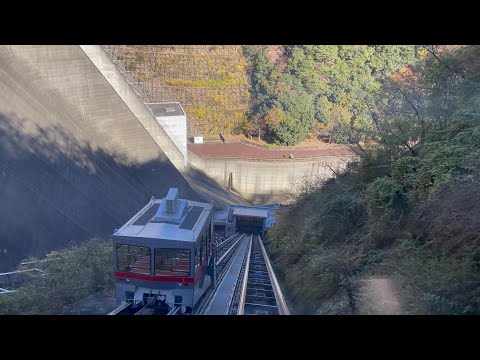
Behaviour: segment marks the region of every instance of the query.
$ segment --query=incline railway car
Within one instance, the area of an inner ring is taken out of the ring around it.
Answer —
[[[190,313],[198,300],[212,283],[213,249],[213,205],[178,198],[178,188],[171,188],[164,199],[152,199],[148,204],[112,235],[114,252],[114,261],[117,298],[123,301],[133,302],[133,306],[146,305],[153,296],[158,308],[169,310],[180,304],[183,313]]]

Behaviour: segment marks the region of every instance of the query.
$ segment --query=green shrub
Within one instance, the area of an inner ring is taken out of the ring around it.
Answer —
[[[478,112],[480,86],[476,80],[480,73],[480,46],[471,46],[450,54],[441,54],[452,65],[446,68],[443,62],[433,58],[422,69],[411,69],[395,76],[399,80],[394,85],[398,96],[389,96],[390,108],[386,107],[377,115],[378,141],[358,149],[359,161],[350,163],[342,174],[300,197],[279,219],[272,232],[268,247],[274,255],[272,260],[279,264],[288,290],[304,313],[311,313],[329,300],[339,289],[352,290],[356,280],[372,276],[388,277],[394,280],[403,312],[414,314],[480,314],[480,224],[478,220],[480,212],[480,116]],[[311,68],[301,68],[297,62],[295,72],[310,72]]]
[[[363,198],[360,194],[348,192],[340,192],[336,189],[331,189],[332,193],[319,197],[316,201],[318,211],[313,224],[312,233],[315,235],[317,242],[340,242],[345,240],[349,235],[357,230],[365,220],[366,212],[366,205]]]
[[[54,309],[60,310],[65,306],[69,305],[93,293],[100,292],[112,295],[114,287],[112,252],[112,241],[100,239],[91,239],[78,246],[74,245],[68,248],[51,253],[46,257],[60,258],[44,265],[39,265],[46,275],[34,279],[20,288],[14,293],[0,295],[0,314],[38,314],[48,312]]]
[[[420,245],[412,239],[406,239],[394,251],[394,258],[390,260],[396,264],[397,270],[407,291],[405,299],[420,299],[430,314],[462,314],[479,313],[479,297],[480,275],[472,267],[471,262],[463,259],[442,255],[424,245]],[[406,306],[407,310],[409,305],[407,300]],[[415,307],[410,310],[416,312]]]
[[[389,216],[397,215],[404,212],[407,207],[407,202],[402,185],[391,178],[387,177],[383,177],[375,180],[368,188],[368,207],[370,214],[383,213]]]
[[[415,177],[418,170],[420,166],[420,162],[418,158],[410,156],[405,156],[396,161],[393,166],[392,171],[392,177],[397,181],[403,184],[406,189],[412,189],[414,185],[415,181]]]

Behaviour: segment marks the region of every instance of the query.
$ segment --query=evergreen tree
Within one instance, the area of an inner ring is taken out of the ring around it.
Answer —
[[[330,135],[337,142],[357,142],[372,131],[373,125],[371,115],[376,110],[376,97],[382,84],[388,76],[406,65],[411,64],[415,61],[417,47],[409,45],[403,46],[379,45],[370,46],[356,45],[327,46],[309,45],[285,46],[286,67],[282,71],[269,59],[263,46],[245,48],[245,53],[252,63],[251,75],[253,104],[251,112],[263,118],[274,108],[283,109],[285,124],[280,132],[276,130],[270,132],[273,142],[287,144],[285,133],[292,134],[288,138],[289,145],[302,141],[316,124],[321,123],[324,127],[324,135]]]

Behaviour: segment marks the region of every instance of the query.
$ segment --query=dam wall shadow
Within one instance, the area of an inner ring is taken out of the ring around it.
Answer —
[[[0,272],[13,269],[23,258],[42,255],[72,242],[78,243],[91,237],[107,237],[146,204],[152,196],[163,197],[170,187],[178,187],[181,197],[201,200],[144,127],[94,65],[78,46],[0,46],[0,151]]]

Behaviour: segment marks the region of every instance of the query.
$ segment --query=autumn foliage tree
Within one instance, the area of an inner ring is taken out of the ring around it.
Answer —
[[[282,66],[272,61],[265,46],[244,46],[244,53],[249,58],[251,65],[249,70],[252,87],[251,115],[256,114],[266,122],[265,126],[269,129],[268,135],[272,141],[281,144],[293,145],[301,141],[314,129],[323,129],[321,135],[334,142],[345,143],[358,142],[365,139],[374,130],[371,114],[376,108],[375,98],[384,80],[403,66],[415,62],[418,48],[414,46],[346,46],[324,46],[297,45],[284,47],[284,55],[282,59],[287,65]],[[267,115],[270,111],[277,108],[283,111],[282,120],[274,127],[269,127]],[[318,122],[324,126],[318,127]]]

